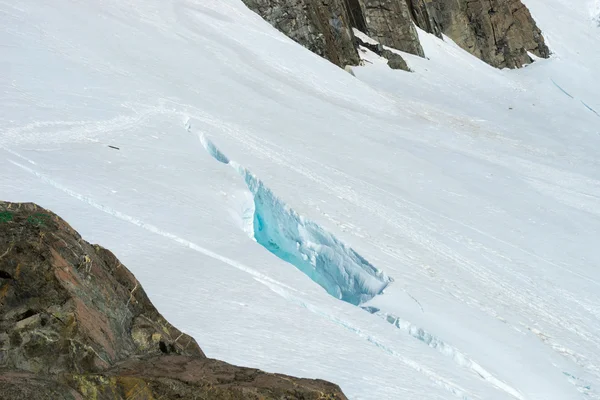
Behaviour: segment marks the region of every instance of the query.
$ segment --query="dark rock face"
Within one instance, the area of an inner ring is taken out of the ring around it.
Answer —
[[[368,49],[372,51],[378,55],[387,59],[388,61],[388,65],[391,69],[395,69],[402,70],[409,72],[411,71],[406,62],[402,57],[402,56],[386,48],[380,44],[375,44],[364,42],[359,38],[357,36],[357,40],[360,45],[361,46]]]
[[[520,0],[243,0],[245,4],[278,29],[305,47],[341,67],[359,64],[359,58],[356,51],[356,40],[350,28],[355,28],[365,33],[383,45],[420,56],[425,56],[414,24],[424,30],[441,38],[443,33],[454,40],[461,47],[490,65],[500,68],[518,68],[533,61],[528,52],[543,58],[549,57],[550,53],[541,33],[529,11]]]
[[[518,68],[533,61],[527,53],[528,51],[540,57],[547,58],[551,54],[540,31],[526,6],[519,0],[406,0],[411,8],[414,20],[420,28],[439,36],[442,32],[451,38],[464,49],[492,66],[500,68]]]
[[[9,220],[0,223],[0,247],[5,255],[0,260],[2,318],[0,322],[0,340],[2,344],[0,367],[37,373],[52,374],[68,371],[87,372],[100,371],[128,357],[156,355],[166,352],[202,357],[203,353],[194,340],[170,325],[154,308],[136,279],[117,259],[111,252],[97,245],[93,246],[84,241],[68,224],[55,215],[32,204],[0,203],[0,212]]]
[[[243,0],[248,7],[261,16],[269,23],[295,41],[317,54],[337,65],[343,67],[347,65],[358,65],[359,59],[354,42],[354,36],[349,22],[350,18],[345,0]]]
[[[194,340],[171,325],[158,313],[135,278],[111,252],[97,245],[90,245],[64,221],[54,214],[35,205],[0,202],[0,398],[37,400],[46,399],[126,399],[139,392],[136,399],[178,398],[185,399],[346,399],[338,387],[327,382],[297,379],[234,366],[207,358]],[[330,397],[318,397],[321,393]]]
[[[435,9],[431,4],[431,0],[406,0],[411,16],[416,25],[425,31],[433,34],[442,39],[442,29],[438,22],[440,18]]]
[[[360,0],[362,5],[363,12],[366,23],[366,33],[372,38],[386,46],[420,56],[424,58],[424,52],[419,40],[418,35],[412,20],[410,10],[406,0]],[[355,27],[360,30],[358,26]]]

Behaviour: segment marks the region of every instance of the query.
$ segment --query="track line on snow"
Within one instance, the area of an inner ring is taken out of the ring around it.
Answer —
[[[24,170],[37,177],[44,182],[74,198],[83,202],[105,213],[149,231],[169,239],[193,250],[238,269],[251,275],[255,278],[267,281],[293,291],[298,292],[297,290],[285,284],[280,282],[234,260],[219,254],[169,232],[163,230],[151,224],[146,223],[141,220],[96,202],[91,198],[78,193],[68,188],[46,176],[30,168],[12,160],[7,160],[12,164]]]
[[[0,146],[0,149],[4,150],[12,155],[22,159],[33,165],[37,165],[37,163],[23,156],[18,153],[3,146]]]

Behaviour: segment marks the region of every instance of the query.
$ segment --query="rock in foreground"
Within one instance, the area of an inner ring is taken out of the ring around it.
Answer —
[[[0,202],[0,399],[137,399],[347,399],[337,386],[324,381],[293,378],[235,366],[206,357],[195,340],[171,325],[158,313],[135,278],[111,252],[97,245],[90,245],[60,217],[35,205]]]

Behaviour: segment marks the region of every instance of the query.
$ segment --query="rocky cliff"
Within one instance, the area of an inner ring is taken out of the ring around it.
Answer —
[[[529,51],[539,57],[548,58],[550,52],[544,41],[541,31],[537,26],[526,6],[519,0],[407,0],[411,8],[414,21],[421,29],[439,36],[444,33],[464,49],[492,66],[500,68],[518,68],[533,61],[528,53]]]
[[[424,53],[415,26],[412,21],[409,7],[406,0],[359,0],[366,24],[364,32],[383,45],[391,47],[395,49],[414,54],[423,57]]]
[[[63,220],[51,212],[35,205],[0,202],[0,399],[89,399],[100,400],[137,399],[346,399],[337,386],[323,381],[298,379],[230,365],[217,360],[208,359],[194,340],[168,323],[153,306],[137,280],[109,250],[88,243]]]
[[[441,38],[444,33],[464,49],[492,66],[500,68],[517,68],[533,61],[528,52],[547,59],[550,52],[539,29],[526,6],[519,0],[292,0],[242,0],[252,9],[281,31],[309,49],[340,66],[356,65],[359,60],[355,47],[356,41],[350,28],[355,28],[365,33],[383,45],[421,56],[425,56],[414,25]]]
[[[313,52],[327,59],[338,66],[357,65],[359,60],[350,24],[350,18],[345,0],[243,0],[246,5],[283,33]]]

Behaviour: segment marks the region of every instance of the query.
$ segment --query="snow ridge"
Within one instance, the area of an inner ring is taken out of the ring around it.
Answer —
[[[254,211],[252,237],[270,252],[285,261],[293,265],[326,290],[331,296],[354,305],[359,305],[382,293],[392,279],[376,268],[351,248],[343,243],[333,235],[317,224],[302,217],[281,200],[259,179],[245,168],[235,162],[230,160],[203,134],[199,134],[199,138],[206,151],[217,161],[231,166],[241,175],[254,198]]]

